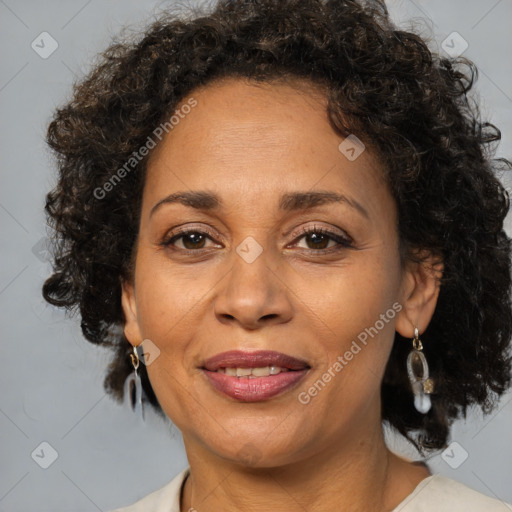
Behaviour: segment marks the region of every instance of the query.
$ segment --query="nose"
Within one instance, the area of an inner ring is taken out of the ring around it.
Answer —
[[[290,300],[290,288],[284,281],[282,271],[270,268],[264,250],[256,260],[249,263],[237,254],[233,255],[234,262],[231,270],[224,278],[216,296],[214,309],[216,317],[221,323],[228,324],[236,323],[246,329],[254,330],[264,326],[289,322],[293,315],[293,306]]]

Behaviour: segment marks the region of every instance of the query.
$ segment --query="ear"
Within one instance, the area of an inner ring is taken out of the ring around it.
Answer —
[[[125,281],[122,281],[122,307],[125,319],[124,329],[124,333],[128,341],[134,346],[138,346],[143,338],[141,334],[138,321],[136,300],[135,299],[135,291],[133,283]]]
[[[404,271],[401,289],[401,301],[402,309],[397,316],[395,328],[398,333],[405,337],[414,337],[414,327],[417,327],[420,334],[424,332],[430,322],[436,307],[440,289],[440,282],[443,271],[443,265],[440,259],[430,254],[421,253],[417,261],[408,261]]]

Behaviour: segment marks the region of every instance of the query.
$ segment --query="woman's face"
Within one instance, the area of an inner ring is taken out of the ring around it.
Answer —
[[[194,91],[182,104],[172,129],[150,156],[142,206],[134,282],[123,287],[123,306],[126,318],[125,333],[134,346],[144,341],[152,356],[147,369],[154,390],[163,409],[182,432],[187,446],[225,459],[266,466],[295,462],[380,428],[380,384],[393,341],[397,320],[403,316],[413,280],[400,268],[396,208],[379,163],[368,149],[350,148],[351,142],[335,134],[328,121],[325,98],[313,86],[256,85],[231,78]],[[274,351],[296,359],[293,364],[273,353],[250,359],[255,351]],[[161,201],[176,193],[197,195],[188,200]],[[233,354],[208,362],[212,357],[229,351],[241,351],[246,354]],[[338,201],[316,195],[325,193],[340,195]],[[230,375],[240,374],[255,366],[253,377]],[[218,198],[199,200],[198,192]]]

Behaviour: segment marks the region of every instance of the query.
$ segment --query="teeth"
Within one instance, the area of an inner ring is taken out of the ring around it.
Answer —
[[[270,369],[267,365],[267,367],[255,368],[252,369],[252,375],[258,377],[262,377],[271,375],[270,374]]]
[[[280,373],[289,371],[289,369],[276,366],[265,366],[267,367],[249,368],[240,367],[232,368],[220,368],[216,371],[219,373],[224,373],[229,376],[246,377],[253,378],[260,377],[264,377],[272,375],[276,375]]]

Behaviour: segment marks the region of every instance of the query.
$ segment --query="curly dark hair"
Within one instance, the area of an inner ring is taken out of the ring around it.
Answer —
[[[56,110],[47,130],[47,142],[56,155],[59,173],[57,186],[47,194],[45,210],[53,233],[53,273],[43,285],[43,296],[50,304],[80,312],[82,333],[89,342],[112,348],[115,352],[104,382],[105,390],[120,402],[123,398],[123,383],[132,369],[128,355],[132,348],[122,332],[121,282],[132,278],[147,157],[143,158],[132,172],[126,174],[104,200],[97,197],[99,187],[103,187],[192,90],[224,76],[270,82],[284,78],[303,79],[322,88],[328,100],[328,115],[333,128],[343,136],[353,134],[378,153],[398,210],[400,244],[404,258],[414,258],[423,251],[440,256],[444,266],[438,303],[429,327],[422,338],[436,388],[431,411],[424,415],[415,411],[405,367],[410,344],[397,333],[382,385],[382,419],[412,442],[420,452],[446,447],[450,425],[476,403],[488,414],[511,383],[510,340],[512,336],[510,242],[502,226],[509,207],[509,198],[497,175],[512,167],[510,160],[493,158],[501,133],[494,125],[481,121],[477,103],[468,94],[477,76],[477,67],[466,58],[448,59],[431,51],[421,36],[395,28],[383,2],[347,0],[221,0],[207,11],[189,17],[165,11],[134,39],[114,39],[84,79],[74,84],[72,100]],[[157,412],[164,415],[142,364],[143,391]]]

